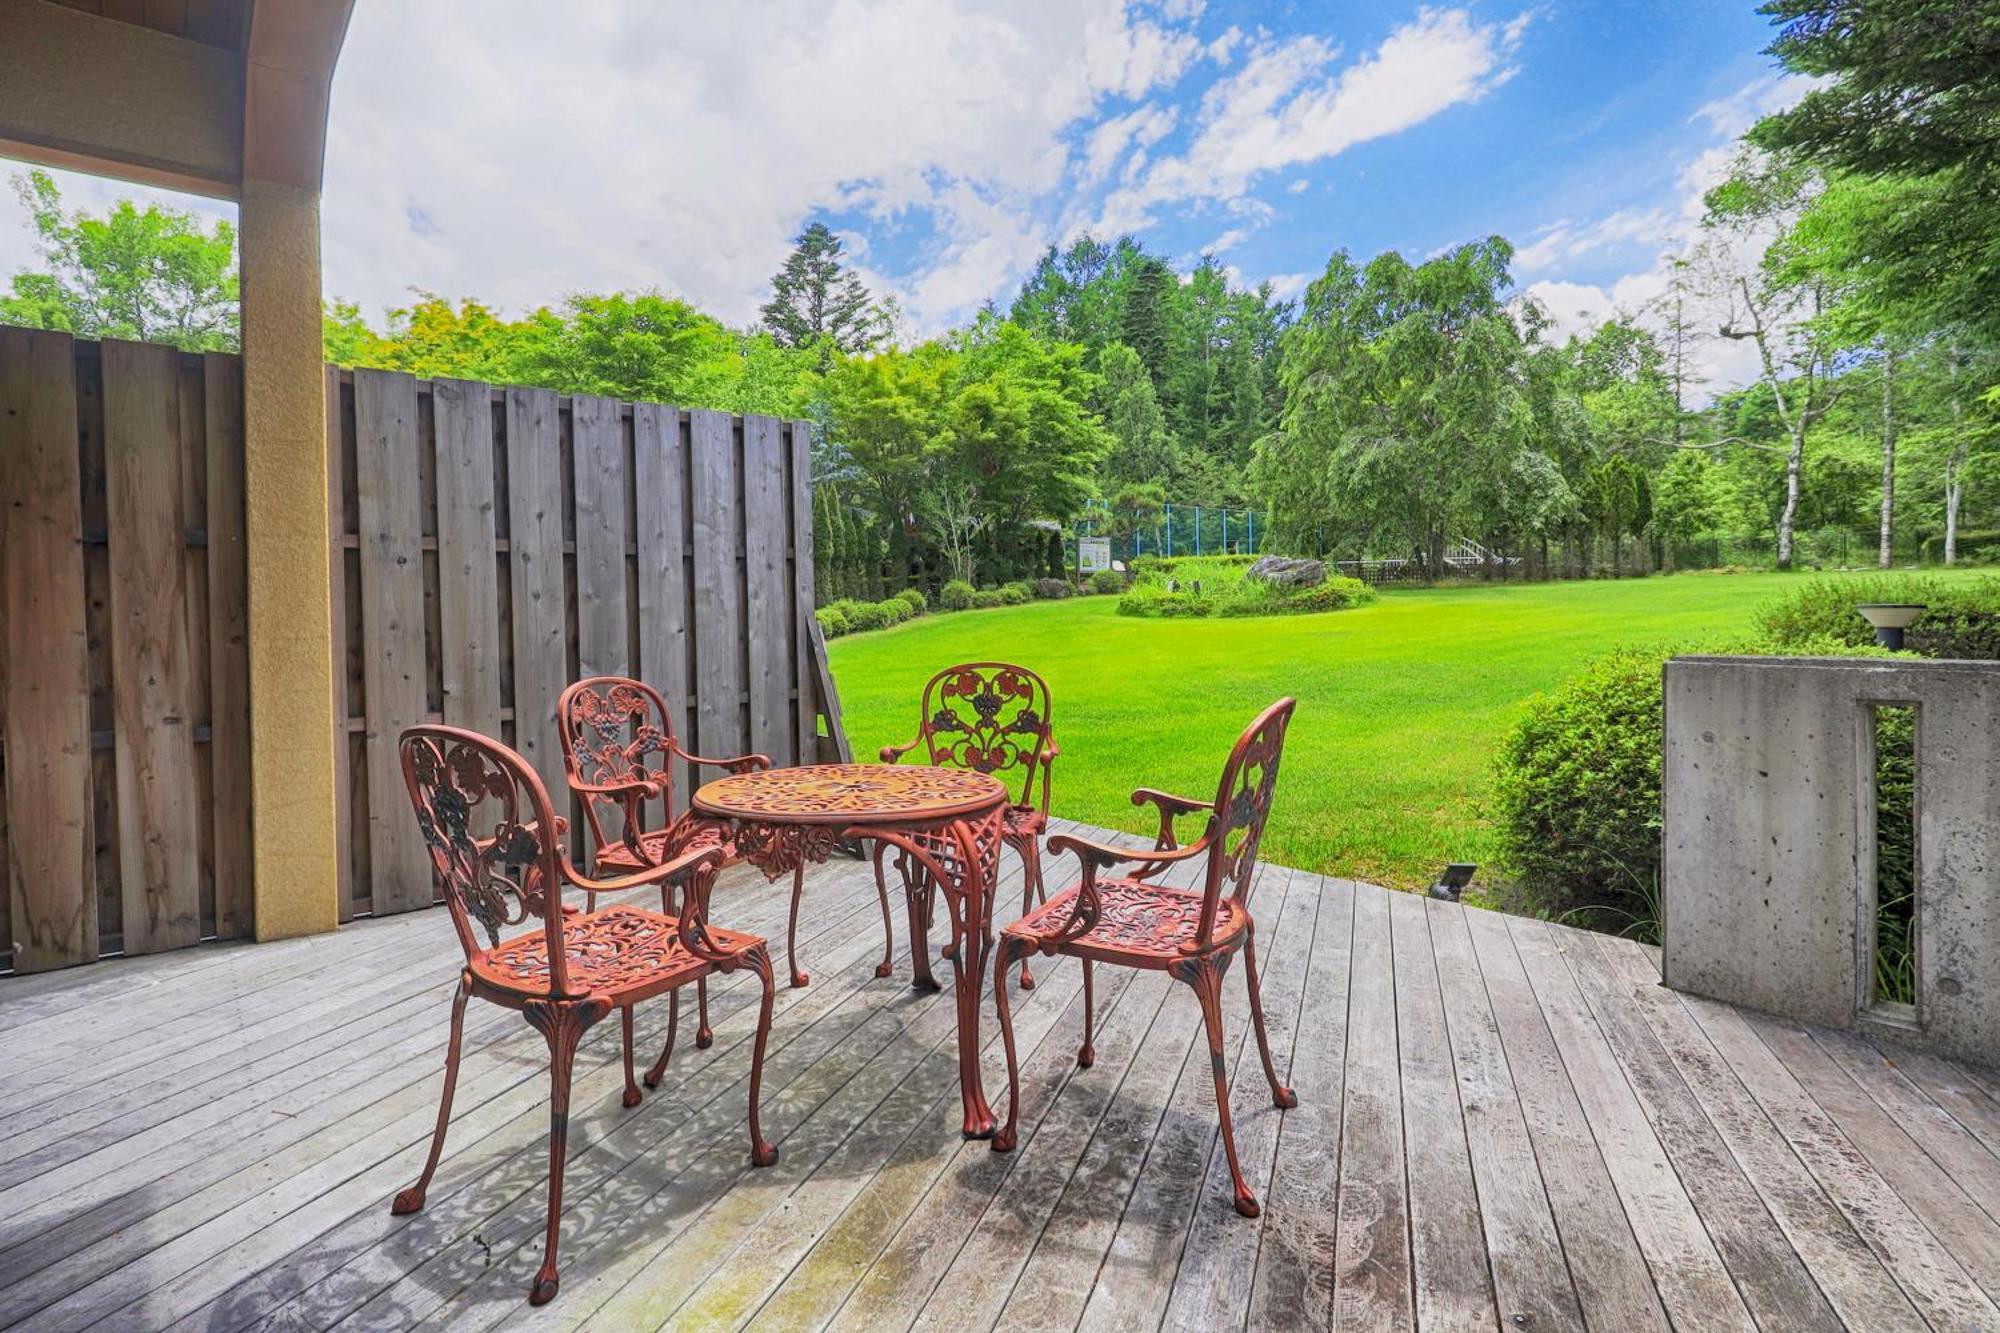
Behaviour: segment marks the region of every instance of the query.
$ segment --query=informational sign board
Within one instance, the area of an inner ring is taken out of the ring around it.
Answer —
[[[1078,571],[1086,575],[1112,568],[1111,542],[1108,537],[1080,537],[1078,543]]]

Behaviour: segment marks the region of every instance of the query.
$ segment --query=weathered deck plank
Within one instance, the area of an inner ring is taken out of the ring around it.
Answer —
[[[1016,1004],[1023,1091],[1020,1148],[1003,1156],[957,1135],[950,1005],[907,989],[907,940],[898,939],[898,976],[875,979],[881,924],[867,864],[839,861],[816,872],[802,933],[815,984],[778,992],[763,1114],[785,1157],[768,1173],[747,1167],[743,1112],[757,988],[740,973],[712,987],[715,1047],[678,1050],[666,1084],[636,1110],[622,1109],[616,1024],[585,1042],[575,1085],[562,1296],[534,1311],[520,1297],[540,1253],[547,1098],[541,1039],[511,1014],[483,1005],[469,1013],[457,1111],[428,1209],[394,1219],[386,1201],[417,1170],[430,1133],[454,946],[442,915],[423,911],[285,945],[196,949],[66,975],[0,982],[7,1034],[0,1058],[0,1326],[296,1330],[350,1328],[1298,1328],[1373,1327],[1882,1329],[1993,1326],[2000,1264],[2000,1106],[1986,1072],[1684,998],[1655,985],[1657,962],[1632,944],[1292,871],[1269,870],[1258,892],[1260,961],[1275,1065],[1301,1097],[1295,1111],[1272,1110],[1235,967],[1223,994],[1238,1146],[1265,1215],[1243,1220],[1230,1207],[1199,1007],[1165,975],[1097,970],[1096,1065],[1077,1069],[1082,973],[1074,960],[1045,961]],[[738,869],[717,890],[718,917],[767,934],[783,923],[787,894]],[[990,1093],[1004,1103],[995,1028],[982,1028]],[[640,1008],[641,1043],[661,1040],[665,1005]],[[1020,872],[1010,856],[998,894],[1005,918]]]

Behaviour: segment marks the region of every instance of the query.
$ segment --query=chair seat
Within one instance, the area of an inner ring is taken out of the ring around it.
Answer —
[[[569,992],[576,995],[606,994],[615,1006],[634,1002],[710,972],[714,965],[689,952],[680,942],[674,918],[628,905],[616,905],[564,919],[563,934]],[[495,990],[533,995],[548,992],[550,971],[546,934],[540,928],[512,938],[472,959],[473,976]],[[764,942],[761,937],[710,926],[707,934],[716,947],[733,954],[742,954]]]
[[[1092,930],[1063,947],[1065,951],[1143,966],[1163,967],[1192,951],[1201,920],[1202,894],[1126,879],[1097,880],[1100,916]],[[1031,940],[1058,934],[1072,913],[1080,890],[1072,885],[1005,929],[1006,934]],[[1250,921],[1248,910],[1226,895],[1218,902],[1213,946],[1227,945]]]
[[[597,852],[596,863],[601,871],[637,871],[691,851],[712,846],[722,846],[727,857],[734,860],[734,849],[729,843],[729,827],[715,820],[685,817],[665,829],[650,831],[640,834],[639,842],[646,859],[643,863],[622,840],[611,842]]]

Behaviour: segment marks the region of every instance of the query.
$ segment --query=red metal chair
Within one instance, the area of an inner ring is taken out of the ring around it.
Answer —
[[[676,814],[671,759],[678,757],[691,765],[708,765],[732,773],[772,767],[769,758],[758,753],[718,760],[693,755],[679,745],[664,697],[642,681],[618,677],[592,677],[570,684],[558,701],[557,716],[568,787],[583,807],[594,872],[624,875],[655,867],[697,848],[718,847],[727,866],[737,859],[725,827],[684,810]],[[698,986],[697,1047],[706,1049],[712,1042],[704,983]],[[676,912],[674,880],[660,881],[663,911]],[[660,826],[649,828],[648,807],[656,797],[662,806]],[[596,909],[595,894],[588,894],[587,908]],[[606,836],[607,824],[617,836]]]
[[[673,997],[666,1043],[644,1081],[657,1088],[673,1047],[680,986],[745,966],[762,980],[762,1002],[753,1048],[748,1110],[753,1165],[770,1166],[779,1153],[761,1134],[759,1107],[761,1074],[773,1006],[773,972],[764,939],[712,926],[706,922],[707,891],[723,855],[713,843],[616,879],[594,880],[575,870],[564,849],[566,824],[553,813],[546,791],[527,763],[506,746],[467,730],[435,725],[409,728],[400,739],[405,781],[466,960],[453,1003],[442,1098],[428,1159],[417,1182],[394,1197],[392,1211],[399,1215],[420,1211],[442,1152],[458,1070],[465,1005],[471,995],[520,1011],[548,1042],[551,1065],[551,1115],[546,1255],[528,1296],[535,1305],[552,1299],[559,1285],[557,1258],[572,1065],[579,1039],[615,1008],[622,1018],[626,1107],[643,1097],[634,1079],[633,1006],[663,992]],[[581,912],[561,903],[565,886],[576,886],[592,897],[671,880],[687,883],[674,917],[622,904]],[[501,930],[532,919],[538,924],[503,941]],[[482,927],[488,940],[482,947],[473,927]]]
[[[1282,1109],[1297,1106],[1296,1095],[1277,1078],[1268,1044],[1254,950],[1254,923],[1249,910],[1258,846],[1274,792],[1283,742],[1296,701],[1284,697],[1261,713],[1235,743],[1212,803],[1141,788],[1131,795],[1134,805],[1155,804],[1161,821],[1154,851],[1132,851],[1065,834],[1049,840],[1050,853],[1075,852],[1081,865],[1081,880],[1001,932],[993,979],[1009,1077],[1009,1115],[992,1142],[996,1152],[1015,1147],[1019,1096],[1017,1065],[1006,982],[1011,961],[1035,952],[1082,959],[1086,1029],[1076,1062],[1087,1069],[1093,1062],[1093,966],[1097,962],[1164,971],[1196,991],[1206,1027],[1223,1142],[1234,1184],[1237,1212],[1257,1217],[1259,1202],[1244,1181],[1233,1139],[1221,1020],[1221,981],[1235,953],[1242,950],[1255,1034],[1275,1104]],[[1204,887],[1197,893],[1147,882],[1170,865],[1205,859]],[[1186,847],[1178,845],[1173,824],[1179,815],[1207,814],[1202,836]],[[1099,873],[1124,863],[1134,868],[1122,877],[1102,877]]]
[[[1002,837],[1022,860],[1024,877],[1023,913],[1046,899],[1041,869],[1040,840],[1048,824],[1051,766],[1061,752],[1051,733],[1051,702],[1046,682],[1032,670],[1006,663],[980,662],[951,666],[933,676],[924,686],[918,735],[908,743],[883,747],[878,755],[882,763],[894,763],[922,745],[932,765],[965,768],[992,775],[1021,769],[1021,796],[1005,811]],[[935,888],[912,884],[914,867],[898,860],[904,880],[918,983],[937,989],[929,974],[926,937]],[[873,856],[878,892],[882,896],[886,937],[888,922],[882,844],[878,843]],[[1034,981],[1025,960],[1021,969],[1021,986],[1031,989]],[[887,944],[877,976],[890,975]]]

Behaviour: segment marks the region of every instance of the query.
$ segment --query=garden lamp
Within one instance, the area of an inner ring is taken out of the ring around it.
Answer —
[[[1904,648],[1904,631],[1928,609],[1924,604],[1886,604],[1859,604],[1856,609],[1875,629],[1875,640],[1880,645],[1896,651]]]

